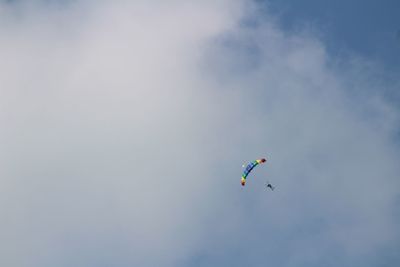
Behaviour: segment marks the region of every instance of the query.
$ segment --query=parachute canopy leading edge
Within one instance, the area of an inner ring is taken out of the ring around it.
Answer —
[[[247,177],[249,174],[253,169],[253,168],[262,163],[265,163],[266,161],[265,157],[251,162],[246,166],[243,172],[241,179],[241,185],[244,186],[245,186],[246,181]]]

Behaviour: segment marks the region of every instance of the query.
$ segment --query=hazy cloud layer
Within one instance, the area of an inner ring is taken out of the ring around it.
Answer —
[[[387,81],[378,67],[366,59],[336,59],[327,54],[323,44],[312,32],[286,33],[271,15],[258,13],[256,4],[245,1],[177,1],[167,3],[160,1],[82,1],[27,4],[1,2],[0,7],[0,183],[0,264],[6,266],[264,266],[267,260],[272,266],[395,266],[400,260],[396,252],[399,245],[399,159],[398,148],[399,110],[387,99],[398,89],[399,81]],[[257,169],[245,189],[240,186],[241,164],[261,156],[269,157],[267,165]],[[267,178],[278,188],[272,193],[263,191],[263,184]]]

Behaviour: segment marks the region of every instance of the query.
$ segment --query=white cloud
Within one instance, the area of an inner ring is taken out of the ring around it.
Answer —
[[[369,72],[350,64],[338,71],[321,42],[311,34],[289,34],[280,30],[276,23],[256,18],[253,26],[241,25],[242,18],[253,19],[252,4],[236,1],[215,1],[165,3],[140,1],[97,2],[83,1],[52,9],[20,6],[17,10],[2,4],[7,14],[0,27],[0,95],[1,161],[0,222],[2,265],[13,266],[133,266],[176,266],[198,258],[211,262],[263,265],[266,253],[276,265],[320,264],[333,255],[341,257],[344,266],[361,261],[370,253],[398,241],[395,213],[398,182],[398,150],[393,143],[399,112],[378,94],[360,98],[349,93],[349,89],[360,91],[369,84]],[[240,188],[240,167],[243,161],[264,155],[270,156],[270,162],[251,177],[246,188]],[[266,175],[277,185],[277,191],[267,195],[261,188]]]

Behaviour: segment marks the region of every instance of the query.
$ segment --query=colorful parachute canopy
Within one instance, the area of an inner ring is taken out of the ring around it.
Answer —
[[[267,159],[263,158],[262,159],[258,159],[249,163],[245,168],[242,175],[241,180],[242,187],[243,186],[245,186],[246,180],[246,179],[249,174],[253,169],[256,166],[262,163],[265,163]]]

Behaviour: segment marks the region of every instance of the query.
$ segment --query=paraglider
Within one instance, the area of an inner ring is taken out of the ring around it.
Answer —
[[[272,192],[275,188],[275,186],[272,186],[268,181],[267,183],[266,181],[265,186],[266,191],[268,188],[272,190]]]
[[[266,161],[265,157],[251,162],[246,166],[243,172],[241,179],[241,185],[244,186],[245,186],[246,181],[247,177],[249,174],[253,169],[253,168],[262,163],[265,163]],[[243,166],[244,168],[244,165]]]
[[[246,166],[247,165],[242,165],[243,168],[245,168],[242,175],[241,180],[241,185],[244,186],[245,186],[246,181],[247,177],[252,170],[258,165],[266,162],[267,161],[265,158],[261,158],[251,162]],[[269,189],[272,191],[275,189],[275,185],[274,187],[270,182],[267,181],[265,184],[265,188],[266,190]]]

